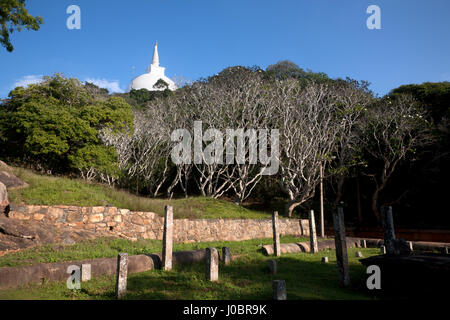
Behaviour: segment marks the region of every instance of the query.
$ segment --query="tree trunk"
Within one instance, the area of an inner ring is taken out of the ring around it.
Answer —
[[[358,220],[358,221],[361,226],[362,222],[362,213],[361,202],[360,185],[360,179],[359,174],[356,179],[356,183],[357,199]]]
[[[286,213],[289,218],[292,218],[293,211],[296,207],[300,205],[301,203],[294,200],[290,200],[285,206],[285,215]]]
[[[380,189],[378,188],[376,188],[374,194],[373,192],[372,201],[372,210],[378,222],[380,222],[380,214],[378,210],[378,205],[377,207],[379,195]]]
[[[346,178],[342,175],[340,175],[338,179],[337,188],[336,196],[334,205],[337,206],[340,202],[342,198],[343,192],[343,187],[345,179]]]

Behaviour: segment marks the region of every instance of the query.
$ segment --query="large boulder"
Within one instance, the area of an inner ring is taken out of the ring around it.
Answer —
[[[4,162],[0,160],[0,171],[11,171],[11,168]]]
[[[2,215],[4,214],[6,209],[9,205],[8,195],[6,186],[1,181],[0,184],[0,215]]]
[[[9,171],[0,171],[0,182],[4,184],[8,190],[25,187],[29,185],[26,183]]]
[[[69,227],[65,227],[57,228],[54,226],[40,222],[29,220],[31,221],[21,221],[8,218],[4,215],[0,215],[0,255],[5,252],[33,247],[38,245],[51,244],[61,244],[59,245],[73,244],[82,240],[94,239],[98,236],[103,236],[94,231],[82,230],[74,230]]]

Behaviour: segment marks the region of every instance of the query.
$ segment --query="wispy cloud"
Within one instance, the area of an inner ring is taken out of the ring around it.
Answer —
[[[122,93],[125,91],[124,90],[120,88],[120,83],[118,80],[114,80],[110,81],[106,79],[104,79],[88,78],[84,81],[92,83],[96,85],[101,88],[105,88],[109,90],[109,92],[114,93]]]
[[[17,80],[12,84],[11,89],[15,89],[17,87],[26,87],[31,84],[39,83],[43,81],[43,76],[41,75],[27,75]]]

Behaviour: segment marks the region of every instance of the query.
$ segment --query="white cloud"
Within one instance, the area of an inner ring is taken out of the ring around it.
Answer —
[[[118,80],[114,80],[110,81],[105,79],[102,79],[88,78],[84,81],[92,83],[96,85],[101,88],[105,88],[109,90],[109,92],[114,93],[122,93],[125,91],[124,90],[120,88],[120,84]]]
[[[15,89],[17,87],[26,87],[31,84],[39,83],[43,81],[43,76],[41,75],[26,75],[19,79],[14,82],[11,89]]]

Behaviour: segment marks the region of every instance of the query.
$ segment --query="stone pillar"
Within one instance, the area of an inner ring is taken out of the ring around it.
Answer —
[[[310,235],[310,247],[311,253],[316,253],[319,251],[318,248],[317,237],[314,212],[313,210],[310,210],[309,215]]]
[[[206,277],[207,281],[211,281],[213,282],[218,281],[218,262],[219,260],[218,253],[217,249],[211,247],[206,249]]]
[[[359,251],[357,251],[355,255],[357,258],[363,258],[363,254]]]
[[[323,165],[321,161],[320,166],[320,222],[321,226],[320,230],[321,230],[320,234],[321,238],[325,238],[324,215],[324,201],[323,182],[323,175],[324,177],[323,170]]]
[[[275,260],[269,260],[268,264],[270,273],[273,275],[276,275],[277,273],[277,261]]]
[[[276,300],[285,300],[287,299],[286,290],[286,285],[285,280],[274,280],[273,283],[273,299]]]
[[[223,247],[222,250],[222,260],[224,263],[224,265],[229,265],[231,261],[231,252],[229,247]]]
[[[82,282],[86,282],[91,280],[91,264],[82,264],[81,267],[81,280]]]
[[[116,295],[117,299],[122,299],[126,294],[127,286],[127,282],[128,260],[128,254],[126,253],[122,253],[118,255],[117,264],[116,290]]]
[[[381,220],[383,229],[384,237],[384,245],[386,248],[386,253],[389,254],[396,254],[395,245],[395,235],[393,219],[392,211],[392,207],[381,207]]]
[[[411,252],[415,251],[413,249],[413,242],[409,241],[408,242],[409,249],[411,250]]]
[[[344,219],[344,213],[343,209],[340,205],[336,210],[333,211],[333,221],[335,236],[336,257],[339,274],[339,281],[341,286],[349,286],[350,284],[349,270],[347,250]]]
[[[386,248],[383,244],[380,248],[380,253],[382,254],[386,254]]]
[[[322,257],[321,262],[324,263],[328,263],[329,262],[329,258],[327,257]]]
[[[367,248],[367,242],[365,239],[361,241],[361,245],[363,248]]]
[[[168,271],[172,270],[172,263],[173,241],[173,208],[170,206],[165,206],[164,224],[163,239],[162,263],[163,270]]]
[[[280,248],[280,238],[278,226],[278,213],[276,210],[273,214],[272,218],[273,228],[273,240],[274,254],[275,256],[279,256],[281,255]]]

